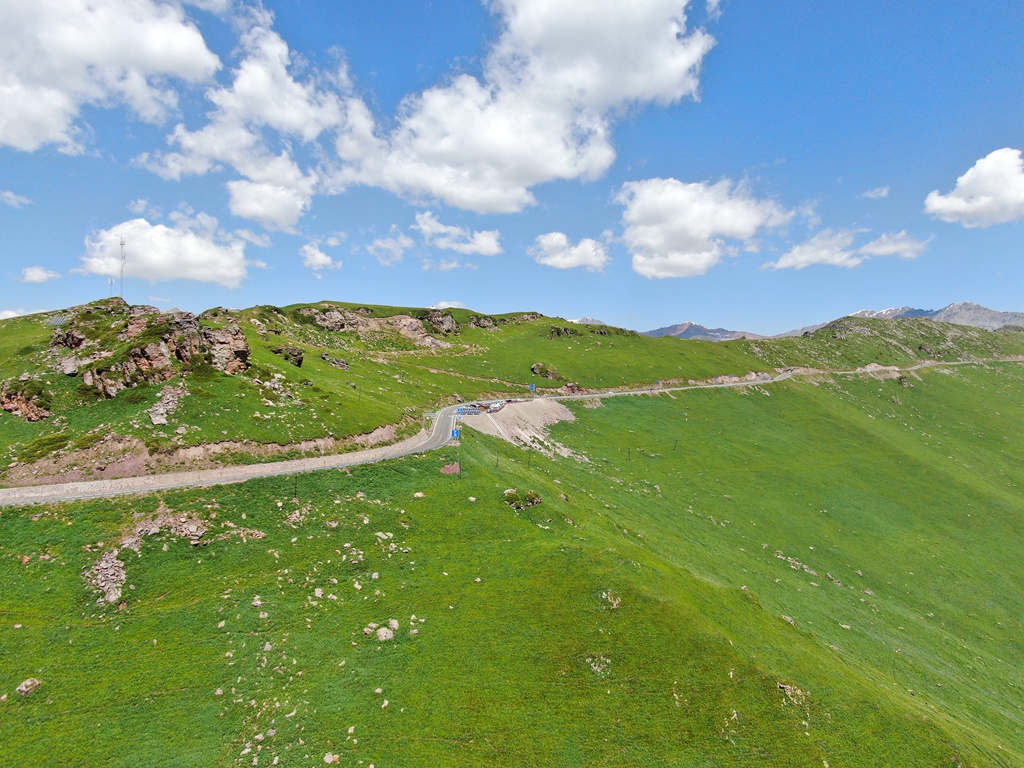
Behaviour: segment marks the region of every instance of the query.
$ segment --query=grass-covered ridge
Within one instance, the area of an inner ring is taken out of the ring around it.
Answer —
[[[607,399],[602,408],[575,408],[577,421],[554,427],[554,438],[587,459],[546,458],[476,434],[436,454],[368,467],[135,499],[17,510],[0,513],[0,575],[8,586],[0,597],[0,692],[0,752],[28,765],[67,754],[71,764],[224,765],[319,765],[328,751],[349,766],[485,765],[1010,766],[1024,762],[1021,540],[1024,474],[1024,367],[1009,363],[922,371],[904,381],[866,376],[793,380],[768,387]],[[121,554],[127,573],[121,606],[99,604],[83,576],[139,522],[166,509],[204,521],[206,547],[160,532]],[[542,503],[515,510],[503,501],[508,488],[539,494]],[[363,633],[391,619],[400,622],[394,641]],[[12,690],[29,675],[43,683],[25,699]],[[440,471],[459,461],[462,476]]]
[[[643,337],[633,332],[604,326],[579,325],[529,312],[490,316],[463,309],[433,310],[324,302],[283,307],[260,306],[244,310],[211,309],[198,317],[196,327],[203,333],[237,329],[248,346],[247,369],[232,374],[216,369],[202,355],[175,359],[166,381],[133,370],[128,387],[105,398],[85,379],[140,360],[140,349],[177,337],[173,317],[108,299],[68,310],[0,321],[0,379],[11,392],[23,391],[53,416],[33,423],[3,411],[0,417],[0,484],[38,482],[40,478],[79,479],[225,463],[344,451],[368,442],[394,441],[419,429],[426,413],[457,400],[525,395],[532,383],[540,393],[578,388],[596,391],[643,387],[798,366],[839,370],[874,364],[909,366],[923,361],[993,358],[1024,354],[1024,333],[982,331],[917,319],[894,321],[843,319],[804,338],[716,343]],[[148,412],[164,400],[167,387],[180,389],[166,424],[153,424]],[[72,329],[86,337],[81,351],[64,348],[57,342]],[[60,368],[72,352],[83,360],[70,374]]]

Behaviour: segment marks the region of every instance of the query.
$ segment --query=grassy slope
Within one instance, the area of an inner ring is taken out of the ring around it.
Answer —
[[[22,372],[42,373],[43,384],[53,395],[55,418],[31,425],[7,413],[0,413],[0,456],[28,463],[57,449],[70,450],[110,433],[139,437],[154,452],[223,441],[291,444],[320,438],[362,435],[389,424],[397,425],[400,436],[417,430],[424,412],[451,401],[456,393],[467,399],[525,394],[532,382],[541,392],[573,381],[587,388],[631,387],[797,365],[833,368],[854,367],[870,362],[909,364],[928,358],[952,359],[1024,354],[1024,334],[987,332],[917,320],[901,321],[841,320],[809,338],[717,343],[645,338],[618,329],[577,326],[553,317],[521,322],[516,315],[499,317],[500,324],[491,330],[469,327],[473,313],[465,309],[450,312],[463,327],[447,350],[425,350],[397,335],[326,331],[298,312],[306,306],[353,308],[357,305],[322,303],[281,308],[261,307],[235,312],[212,310],[201,318],[209,326],[224,324],[228,315],[239,320],[252,348],[253,368],[244,375],[228,376],[207,369],[186,378],[190,394],[167,426],[154,427],[144,411],[158,401],[161,386],[143,386],[121,392],[110,402],[79,391],[80,379],[51,372],[44,353],[53,329],[48,320],[58,312],[0,322],[0,380],[16,379]],[[122,353],[131,345],[115,340],[126,313],[117,308],[112,314],[93,314],[88,333],[108,339]],[[276,346],[295,346],[304,351],[303,367],[295,367],[270,350]],[[361,307],[368,316],[385,317],[399,313],[422,317],[424,309]],[[294,397],[284,397],[255,382],[277,376]],[[531,374],[530,366],[539,362],[559,372],[555,381]],[[342,371],[319,358],[322,353],[348,360],[350,370]],[[552,336],[552,329],[571,329],[576,335]],[[252,457],[227,455],[224,460],[252,461]]]
[[[780,385],[760,392],[699,391],[671,397],[617,398],[556,429],[556,438],[589,456],[590,463],[546,459],[476,435],[443,453],[376,466],[164,496],[170,507],[266,531],[264,541],[223,540],[198,549],[180,541],[145,540],[141,558],[128,557],[127,610],[101,609],[78,575],[99,557],[82,546],[113,540],[135,513],[155,510],[155,497],[0,513],[0,575],[10,587],[0,594],[0,690],[9,692],[29,674],[45,683],[34,696],[0,705],[0,756],[27,764],[216,765],[320,762],[327,750],[344,755],[342,765],[592,765],[909,766],[1021,764],[1024,747],[1020,629],[1024,575],[1019,563],[1024,443],[1020,433],[1024,371],[1014,364],[923,373],[912,388],[870,378]],[[544,504],[516,514],[499,500],[504,487],[538,490]],[[362,634],[364,625],[393,617],[403,622],[395,642],[383,644]],[[284,514],[308,504],[308,519],[293,529]],[[345,543],[365,552],[364,563],[341,562]],[[395,533],[392,557],[376,543],[376,531]],[[463,461],[463,479],[437,471],[455,457]],[[807,693],[800,702],[787,698],[780,681]],[[413,615],[426,619],[415,638],[407,633]],[[265,602],[266,620],[251,603],[257,593]],[[816,570],[793,569],[777,552]]]

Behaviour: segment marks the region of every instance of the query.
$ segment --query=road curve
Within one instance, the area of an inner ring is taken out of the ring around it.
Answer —
[[[0,488],[0,507],[44,503],[53,503],[147,493],[164,490],[232,484],[263,477],[270,477],[361,465],[433,451],[450,443],[459,405],[451,405],[434,413],[431,428],[395,444],[348,453],[293,460],[124,478],[6,488]],[[859,375],[873,372],[863,369],[845,371],[817,371],[785,372],[768,379],[580,394],[542,396],[536,399],[568,400],[591,399],[716,388],[733,388],[773,384],[799,376],[842,375]],[[997,362],[1024,362],[1021,357],[984,360],[947,362],[929,361],[897,370],[912,371],[936,366],[975,365]]]
[[[0,489],[0,507],[7,506],[61,502],[146,493],[155,491],[238,483],[261,477],[269,477],[360,465],[432,451],[450,442],[458,406],[449,406],[438,411],[434,416],[430,430],[423,430],[416,435],[394,444],[355,452],[294,460],[123,478],[7,488]]]

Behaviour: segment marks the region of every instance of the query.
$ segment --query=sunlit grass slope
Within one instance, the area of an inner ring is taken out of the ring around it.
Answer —
[[[323,302],[282,308],[261,306],[245,310],[212,309],[200,317],[201,324],[214,328],[237,322],[251,347],[250,369],[231,376],[207,366],[180,366],[170,385],[185,385],[186,394],[166,425],[154,425],[145,411],[160,401],[164,385],[138,385],[103,400],[77,376],[63,375],[55,365],[61,355],[48,352],[51,333],[70,317],[83,318],[86,335],[114,356],[94,363],[105,366],[144,341],[160,340],[161,320],[133,342],[120,338],[128,320],[128,306],[106,299],[88,307],[0,321],[0,382],[42,390],[53,418],[33,423],[0,411],[0,467],[50,457],[91,466],[94,462],[81,453],[111,434],[140,440],[151,455],[172,456],[177,449],[228,442],[216,461],[255,461],[251,446],[288,446],[293,453],[354,448],[353,438],[388,426],[392,440],[418,431],[425,414],[460,397],[467,400],[525,395],[532,383],[541,393],[574,384],[586,389],[636,388],[799,365],[835,370],[875,363],[907,366],[926,360],[990,358],[1024,353],[1024,333],[982,331],[923,320],[885,321],[846,318],[804,338],[716,343],[645,337],[615,327],[580,325],[531,313],[489,316],[462,309],[447,310],[443,316],[459,326],[449,333],[428,322],[429,310]],[[403,315],[422,325],[423,335],[446,347],[426,348],[388,326],[369,331],[349,327],[336,332],[314,321],[309,312],[352,311],[372,321]],[[302,367],[290,363],[278,352],[283,346],[302,353]],[[334,441],[303,447],[303,441]],[[162,462],[165,469],[174,466],[175,459]],[[331,364],[344,359],[347,369]]]
[[[587,460],[545,458],[475,434],[437,454],[378,465],[162,496],[165,506],[208,522],[207,547],[161,535],[143,538],[140,556],[125,550],[124,607],[101,606],[81,576],[144,515],[158,510],[157,497],[2,511],[0,521],[0,681],[0,763],[88,765],[280,765],[321,764],[327,752],[354,766],[521,765],[809,766],[1014,766],[1022,763],[1021,552],[1024,372],[1018,364],[924,372],[907,383],[864,377],[781,384],[770,388],[608,399],[600,409],[576,408],[578,421],[557,426],[555,437]],[[539,492],[543,503],[517,512],[501,501],[507,487]],[[390,642],[363,631],[391,619],[400,623]],[[12,689],[31,675],[43,685],[26,699]],[[461,460],[462,477],[439,470]],[[236,535],[242,528],[265,532],[263,539]]]

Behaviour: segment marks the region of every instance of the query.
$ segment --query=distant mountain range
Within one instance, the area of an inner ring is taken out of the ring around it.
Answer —
[[[964,302],[949,305],[939,310],[928,310],[909,307],[892,308],[878,311],[865,309],[851,314],[852,317],[880,319],[893,319],[922,317],[941,322],[972,326],[988,330],[993,330],[1010,325],[1024,326],[1024,312],[1004,312],[993,310],[971,302]],[[769,338],[754,333],[717,328],[710,328],[691,322],[679,324],[644,332],[644,336],[655,337],[670,336],[681,338],[714,341],[725,341],[744,338],[749,339]],[[822,323],[778,334],[772,338],[797,336],[818,330],[828,323]]]
[[[759,339],[764,337],[756,334],[719,328],[710,328],[691,322],[687,322],[644,332],[641,335],[652,337],[672,336],[677,338],[713,341],[725,341],[743,338],[752,339]]]

